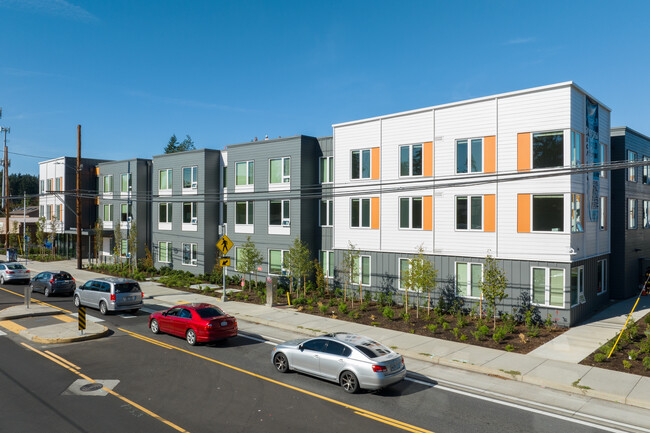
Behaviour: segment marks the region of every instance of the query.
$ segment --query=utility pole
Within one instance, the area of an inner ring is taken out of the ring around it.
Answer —
[[[9,166],[8,155],[8,150],[6,142],[6,135],[10,132],[10,128],[6,127],[0,127],[0,132],[4,132],[4,195],[5,197],[4,201],[5,215],[5,250],[7,251],[9,247],[9,199],[8,166]]]
[[[23,216],[23,250],[25,261],[25,266],[27,263],[27,257],[28,253],[27,248],[27,244],[26,239],[27,241],[26,222],[26,191],[24,191],[24,204],[23,211],[24,209]]]
[[[77,125],[77,153],[76,176],[76,224],[77,237],[76,242],[77,269],[82,269],[81,239],[81,210],[80,187],[81,143],[81,125]]]

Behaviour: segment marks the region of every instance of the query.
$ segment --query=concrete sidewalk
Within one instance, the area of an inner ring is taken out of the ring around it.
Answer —
[[[343,321],[302,313],[290,308],[280,308],[230,301],[223,303],[218,298],[171,289],[150,281],[140,283],[146,299],[154,300],[156,304],[168,306],[189,302],[207,302],[218,305],[241,320],[313,336],[331,332],[349,332],[362,334],[375,339],[391,347],[408,358],[432,364],[443,365],[532,384],[563,391],[650,409],[650,378],[577,364],[581,360],[619,332],[635,300],[628,300],[614,304],[583,325],[574,327],[556,339],[525,355],[513,353]],[[28,262],[28,268],[34,273],[50,270],[63,270],[72,274],[79,284],[102,275],[83,270],[77,270],[75,260],[50,263]],[[638,307],[634,317],[639,318],[650,311],[650,299],[645,297]]]

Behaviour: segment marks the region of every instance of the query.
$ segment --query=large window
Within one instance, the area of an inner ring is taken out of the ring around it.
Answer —
[[[334,251],[320,251],[320,256],[319,260],[323,270],[323,272],[326,278],[334,278]]]
[[[532,165],[533,169],[544,168],[559,167],[563,166],[563,157],[564,153],[563,140],[563,131],[558,131],[556,132],[534,133],[532,137]]]
[[[370,256],[362,255],[355,258],[353,266],[357,270],[356,275],[353,275],[354,278],[350,282],[354,284],[370,285]]]
[[[183,218],[182,222],[185,224],[197,224],[198,219],[197,206],[197,202],[184,202],[182,207],[183,211]]]
[[[104,204],[103,207],[103,221],[108,222],[106,221],[112,222],[113,220],[113,205],[109,204]]]
[[[320,183],[333,183],[333,157],[320,157]]]
[[[171,261],[171,242],[159,242],[158,245],[158,262],[165,263],[170,263]]]
[[[159,191],[162,193],[171,193],[172,189],[172,169],[164,169],[159,171]]]
[[[62,179],[61,177],[57,177],[56,179],[55,177],[55,190],[57,191],[61,191],[62,189]]]
[[[547,305],[559,307],[563,307],[564,303],[563,293],[564,287],[564,269],[542,268],[532,267],[532,295],[533,303],[541,305]]]
[[[183,190],[197,190],[198,184],[198,166],[194,166],[190,167],[183,167],[182,172],[182,182],[183,182],[182,186]]]
[[[269,183],[274,184],[286,183],[290,182],[290,157],[284,157],[282,158],[276,158],[270,160],[270,174]]]
[[[582,165],[582,134],[571,130],[571,166],[576,167]]]
[[[482,223],[483,213],[482,209],[483,201],[483,196],[458,196],[456,199],[456,230],[482,230]]]
[[[575,306],[579,303],[585,302],[584,293],[584,266],[580,266],[571,268],[571,290],[570,294],[571,298],[571,306]]]
[[[290,200],[273,200],[269,202],[269,225],[284,226],[290,226]]]
[[[130,255],[128,251],[128,239],[122,239],[121,242],[120,255],[124,257],[125,256],[130,256]]]
[[[571,202],[571,231],[574,233],[579,232],[583,232],[584,217],[583,210],[583,194],[571,194],[572,199]]]
[[[532,200],[532,231],[564,232],[564,197],[561,195],[533,195]]]
[[[607,259],[597,261],[597,294],[605,293],[608,289],[607,284]]]
[[[183,251],[183,257],[182,261],[183,265],[196,266],[198,262],[197,261],[197,243],[182,243]]]
[[[637,200],[635,199],[628,199],[628,229],[637,229]]]
[[[171,223],[172,221],[172,203],[159,203],[159,223]]]
[[[423,173],[423,150],[422,144],[415,144],[409,145],[400,146],[399,150],[400,154],[400,176],[421,176]]]
[[[113,176],[111,175],[105,175],[103,179],[103,192],[106,193],[112,193],[113,191]]]
[[[481,294],[479,285],[483,277],[483,265],[479,263],[468,263],[456,262],[456,292],[458,296],[465,297],[474,297],[478,298]]]
[[[241,202],[236,202],[235,209],[235,224],[253,224],[254,206],[254,201],[243,201]]]
[[[369,179],[371,176],[371,152],[369,148],[364,150],[355,150],[351,152],[351,179]]]
[[[333,200],[321,200],[320,203],[319,222],[321,227],[328,227],[333,226]]]
[[[627,171],[628,175],[627,176],[627,180],[631,182],[637,182],[637,171],[636,167],[632,166],[634,167],[629,167]],[[627,152],[627,158],[628,162],[633,163],[635,163],[637,158],[637,153],[633,151],[629,150]]]
[[[284,257],[287,251],[283,250],[269,250],[269,274],[280,275],[285,275],[287,271],[284,267]]]
[[[62,205],[56,205],[55,208],[55,217],[57,221],[61,221],[62,211]]]
[[[366,199],[351,199],[351,210],[350,214],[351,218],[351,227],[362,228],[370,228],[370,198]]]
[[[470,139],[468,140],[458,140],[456,143],[456,173],[477,173],[483,171],[483,139]]]
[[[600,230],[607,230],[607,197],[603,196],[600,197],[599,216],[599,226]]]
[[[400,228],[411,229],[422,229],[423,213],[423,201],[422,197],[410,197],[406,198],[400,198]]]
[[[47,204],[47,218],[48,220],[52,220],[54,216],[53,213],[53,205],[49,204],[48,206]]]
[[[643,201],[643,228],[645,229],[650,228],[650,201],[644,200]]]
[[[132,177],[131,173],[124,173],[126,174],[121,174],[121,178],[120,189],[121,193],[127,193],[131,190],[132,184]]]
[[[131,222],[130,221],[128,209],[128,204],[124,203],[120,204],[120,222],[125,223]]]
[[[253,185],[254,181],[254,161],[246,161],[242,162],[238,162],[235,164],[236,178],[236,186]]]

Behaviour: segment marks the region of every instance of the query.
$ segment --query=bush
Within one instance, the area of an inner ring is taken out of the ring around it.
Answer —
[[[434,324],[430,324],[426,325],[426,327],[430,332],[435,333],[437,329],[438,325]]]
[[[466,341],[468,339],[467,335],[463,334],[461,334],[459,338],[462,341]]]
[[[346,303],[344,302],[340,302],[338,306],[338,308],[339,312],[343,314],[347,314],[348,312],[348,307]]]
[[[326,305],[321,305],[320,304],[319,309],[322,314],[326,314],[328,310],[328,306]]]
[[[485,338],[489,335],[489,328],[485,325],[480,325],[477,330],[472,332],[471,333],[476,340],[479,341]]]
[[[623,361],[623,367],[626,369],[630,369],[632,365],[632,363],[627,360],[623,360],[622,363]]]
[[[358,308],[360,310],[358,311],[364,312],[368,310],[369,304],[368,306],[368,301],[364,301],[364,302],[360,304]]]
[[[457,338],[459,338],[460,333],[460,329],[457,327],[453,328],[452,331],[453,335]]]
[[[531,325],[527,334],[529,337],[533,337],[534,338],[539,336],[539,332],[540,332],[538,324],[535,324]]]
[[[505,346],[505,350],[509,352],[513,352],[515,349],[513,345],[509,344]]]
[[[642,341],[638,344],[640,354],[641,353],[650,353],[650,338],[646,338],[646,339]]]
[[[643,358],[642,363],[643,367],[647,370],[650,370],[650,356],[647,356]]]
[[[499,326],[495,331],[492,336],[493,340],[497,343],[501,343],[503,341],[507,334],[507,328],[504,326]]]
[[[468,323],[468,321],[466,317],[461,313],[459,313],[457,317],[457,321],[456,324],[458,328],[462,328],[466,326]]]
[[[388,319],[392,320],[394,317],[394,310],[389,306],[385,306],[382,312],[382,315]]]
[[[594,361],[599,363],[604,361],[607,359],[607,355],[606,355],[602,353],[596,353],[594,356]]]
[[[447,322],[443,321],[442,326],[444,330],[449,330],[450,326],[451,325]]]
[[[402,319],[406,322],[408,322],[410,319],[410,314],[406,313],[407,312],[402,312],[400,315]]]

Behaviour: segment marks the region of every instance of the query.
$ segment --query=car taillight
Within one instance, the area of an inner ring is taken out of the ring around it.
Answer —
[[[12,274],[15,272],[13,271],[6,271],[7,274]]]
[[[144,294],[141,290],[141,298],[144,299]]]
[[[211,323],[207,323],[206,326],[206,328],[211,328],[213,327],[213,323],[209,322]]]
[[[26,270],[26,273],[30,273],[30,270]]]
[[[405,365],[405,363],[403,355],[401,358],[401,362],[404,367]]]
[[[377,373],[380,372],[386,372],[387,370],[388,369],[384,366],[380,365],[372,365],[372,370]]]
[[[51,283],[49,284],[53,284],[55,280],[53,279],[52,278],[49,282]]]
[[[110,300],[113,301],[117,300],[116,299],[116,298],[115,294],[111,294],[110,296]]]

